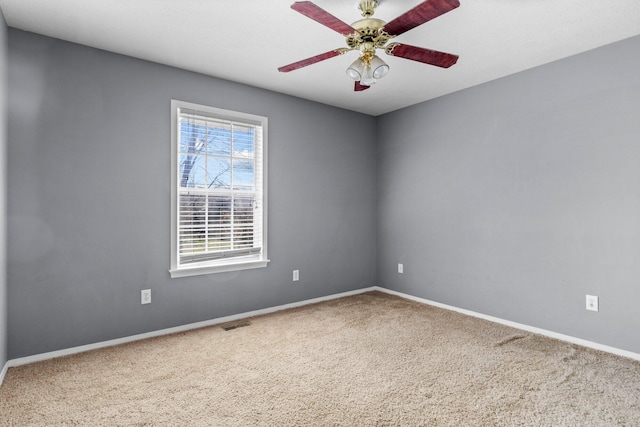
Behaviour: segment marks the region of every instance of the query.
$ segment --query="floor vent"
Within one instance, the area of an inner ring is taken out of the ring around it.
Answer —
[[[250,326],[252,324],[249,322],[245,322],[237,324],[223,327],[223,329],[226,331],[230,331],[239,328]]]

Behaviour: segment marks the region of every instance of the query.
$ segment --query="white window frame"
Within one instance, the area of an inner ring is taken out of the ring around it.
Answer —
[[[267,131],[268,121],[266,117],[201,105],[171,99],[171,267],[169,271],[172,278],[233,271],[266,267],[269,262],[267,255]],[[262,240],[260,253],[184,264],[180,264],[179,257],[179,176],[180,172],[179,163],[179,112],[180,108],[192,110],[207,116],[217,119],[254,125],[262,126],[262,172],[261,176],[262,188],[257,188],[257,193],[261,196],[258,202],[262,209]]]

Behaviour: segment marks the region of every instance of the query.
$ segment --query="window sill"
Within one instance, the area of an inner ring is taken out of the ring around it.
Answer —
[[[235,271],[267,267],[269,260],[244,260],[246,261],[228,262],[223,264],[213,265],[202,265],[186,267],[173,268],[169,271],[171,278],[176,278],[218,273]]]

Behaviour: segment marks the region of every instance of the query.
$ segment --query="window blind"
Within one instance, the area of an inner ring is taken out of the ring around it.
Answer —
[[[234,120],[225,116],[187,108],[178,108],[178,165],[177,170],[178,200],[178,265],[187,265],[218,260],[228,260],[260,254],[262,250],[263,204],[262,194],[263,182],[263,128],[259,122]]]

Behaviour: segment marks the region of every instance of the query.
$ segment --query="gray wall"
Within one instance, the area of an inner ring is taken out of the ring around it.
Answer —
[[[640,353],[640,309],[640,67],[640,36],[379,117],[378,185],[379,189],[378,284],[420,297]],[[585,294],[600,296],[600,313],[585,310]],[[404,263],[405,274],[397,274],[398,262]]]
[[[640,186],[638,177],[640,120],[640,38],[634,38],[387,115],[375,118],[11,29],[8,35],[9,95],[0,85],[0,102],[8,96],[8,296],[0,278],[0,322],[4,322],[4,306],[8,298],[8,357],[14,358],[116,338],[370,286],[375,284],[422,297],[640,353],[636,329],[640,315],[634,304],[640,299]],[[169,102],[171,98],[269,116],[269,252],[272,263],[265,269],[178,279],[169,279]],[[601,312],[592,314],[583,308],[586,293],[601,296]],[[140,289],[152,288],[152,305],[140,306]],[[5,350],[4,323],[0,323],[0,362]],[[301,282],[291,283],[292,269],[301,269]],[[397,262],[404,262],[405,274],[397,274]],[[378,151],[372,149],[377,125]],[[0,50],[0,68],[8,62]],[[6,141],[0,136],[0,154]]]
[[[7,84],[6,80],[7,62],[7,29],[3,14],[0,11],[0,371],[2,369],[7,360],[7,302],[6,267],[6,155],[7,143],[6,110],[7,96],[6,92]]]
[[[8,239],[9,359],[107,340],[375,285],[375,175],[375,118],[274,93],[15,30],[9,28],[8,157]],[[269,268],[179,279],[169,279],[170,235],[170,102],[172,98],[269,117]],[[152,289],[152,304],[140,306],[140,289]],[[292,283],[292,269],[300,269],[300,282]]]

